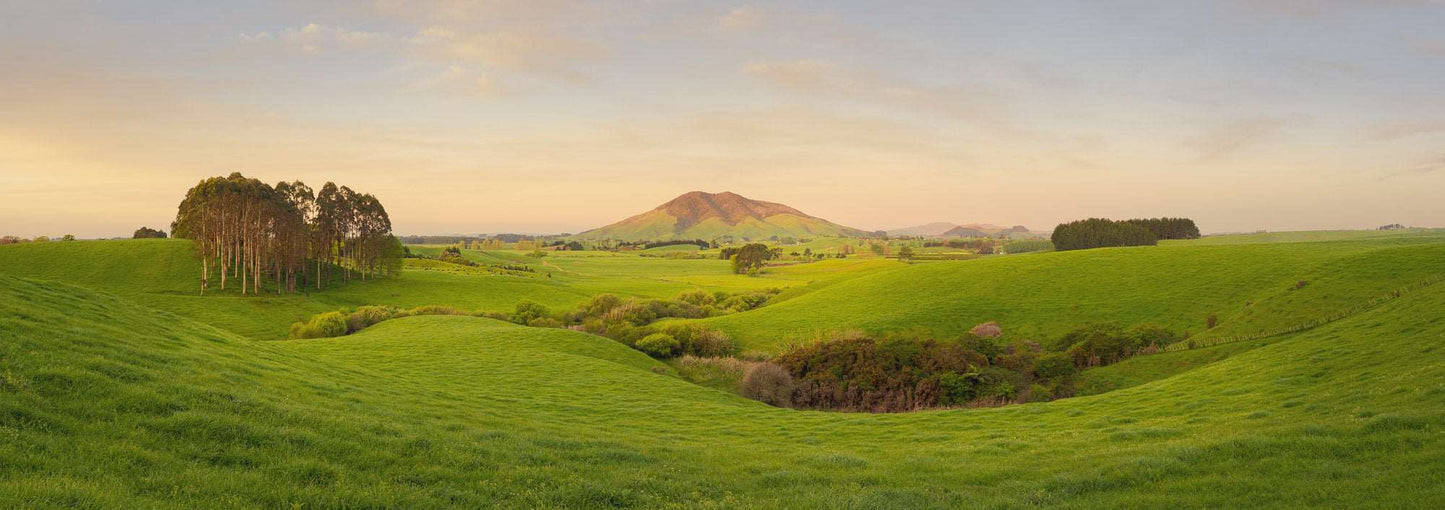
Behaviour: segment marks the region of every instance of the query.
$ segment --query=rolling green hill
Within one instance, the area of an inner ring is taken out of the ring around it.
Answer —
[[[0,506],[90,508],[571,507],[929,508],[1055,506],[1099,508],[1292,506],[1432,508],[1445,499],[1445,445],[1437,431],[1445,422],[1445,317],[1445,287],[1430,288],[1319,329],[1291,336],[1178,376],[1103,395],[1003,408],[871,415],[780,410],[653,372],[656,363],[609,340],[564,330],[529,328],[469,317],[416,317],[387,322],[354,336],[329,340],[256,342],[107,294],[67,285],[0,276],[0,479]]]
[[[1445,273],[1445,234],[1428,234],[1330,241],[1258,244],[1174,243],[1160,246],[1013,255],[964,261],[923,263],[843,281],[829,287],[753,311],[705,320],[739,339],[746,348],[768,350],[833,332],[856,330],[875,333],[919,329],[940,336],[957,335],[982,322],[1000,321],[1007,338],[1049,339],[1086,323],[1159,324],[1203,339],[1269,332],[1333,316],[1390,292]],[[1208,315],[1218,316],[1218,328],[1205,331]]]
[[[781,204],[752,200],[730,192],[717,193],[689,192],[649,211],[607,226],[577,234],[575,238],[584,240],[605,239],[636,241],[682,239],[697,239],[710,240],[725,236],[741,239],[761,240],[774,237],[866,236],[866,232],[811,216]]]

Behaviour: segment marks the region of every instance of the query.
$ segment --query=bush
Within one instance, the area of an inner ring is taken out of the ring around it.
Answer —
[[[516,323],[526,325],[531,325],[535,322],[540,323],[542,319],[548,318],[551,313],[549,308],[544,305],[525,299],[517,303],[515,310],[510,319]]]
[[[679,342],[681,353],[702,358],[729,356],[735,353],[737,349],[734,341],[727,335],[720,331],[714,330],[700,324],[686,323],[665,325],[660,332],[670,335]]]
[[[976,326],[971,329],[970,333],[977,336],[987,338],[998,338],[1002,333],[1001,327],[995,322],[987,322]]]
[[[292,325],[291,332],[291,337],[301,339],[337,337],[345,335],[348,331],[347,316],[339,312],[328,312],[314,316],[307,322],[298,322]]]
[[[676,355],[681,347],[680,342],[672,336],[665,333],[654,333],[636,341],[635,348],[656,358],[667,358]]]
[[[347,334],[351,334],[370,326],[396,317],[400,313],[410,314],[394,307],[386,306],[361,306],[347,316]]]
[[[744,397],[760,401],[778,407],[790,407],[795,386],[793,378],[787,369],[774,363],[761,362],[750,365],[743,377],[741,385],[741,392]]]
[[[1066,380],[1075,376],[1078,370],[1074,360],[1066,353],[1050,353],[1039,359],[1034,366],[1035,376],[1043,380]]]

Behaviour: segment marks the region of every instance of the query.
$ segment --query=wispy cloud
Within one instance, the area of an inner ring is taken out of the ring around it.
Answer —
[[[1427,121],[1403,121],[1375,126],[1372,130],[1372,139],[1382,141],[1396,140],[1424,134],[1445,134],[1445,120],[1431,120]]]
[[[1229,121],[1210,127],[1200,136],[1185,143],[1196,152],[1196,160],[1211,160],[1221,158],[1241,152],[1264,142],[1283,131],[1286,126],[1290,123],[1290,119],[1275,117],[1256,117]]]
[[[249,34],[242,34],[241,39],[247,43],[258,44],[278,44],[295,48],[308,53],[319,53],[338,50],[355,50],[373,48],[383,44],[394,42],[394,38],[386,34],[321,25],[316,23],[309,23],[303,26],[286,29],[274,34],[266,31]]]
[[[508,2],[461,2],[443,1],[425,2],[403,10],[399,4],[382,1],[376,6],[387,15],[422,23],[412,30],[389,32],[363,30],[314,22],[278,31],[264,31],[244,34],[239,38],[246,45],[285,48],[316,56],[344,52],[373,52],[422,64],[433,73],[419,80],[410,90],[440,90],[475,94],[480,90],[491,96],[501,89],[497,83],[520,78],[572,84],[590,82],[587,66],[607,57],[609,52],[605,45],[575,36],[543,20],[561,16],[545,2],[525,8]]]

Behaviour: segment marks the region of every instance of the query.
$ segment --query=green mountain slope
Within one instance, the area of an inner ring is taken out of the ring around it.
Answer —
[[[1002,408],[877,415],[802,412],[772,408],[651,372],[652,361],[605,339],[561,330],[527,328],[467,317],[416,317],[388,322],[351,337],[316,341],[254,342],[110,295],[70,286],[0,276],[0,481],[0,506],[88,508],[387,508],[480,507],[925,508],[1056,506],[1085,508],[1360,507],[1432,508],[1445,500],[1445,444],[1438,432],[1445,423],[1445,288],[1429,288],[1336,323],[1290,337],[1179,376],[1100,396]]]
[[[941,336],[961,334],[980,322],[1000,321],[1008,338],[1049,339],[1086,323],[1158,324],[1205,339],[1264,333],[1328,318],[1415,283],[1445,275],[1445,236],[1435,234],[1344,241],[1225,245],[1176,243],[1161,246],[1014,255],[963,261],[923,263],[853,279],[753,311],[706,320],[753,349],[774,350],[790,342],[805,341],[830,332],[857,330],[868,332],[923,330]],[[1210,314],[1217,315],[1218,328],[1204,330]]]
[[[725,236],[760,240],[772,237],[865,236],[866,232],[811,216],[781,204],[752,200],[730,192],[717,193],[691,192],[680,196],[652,210],[607,226],[577,234],[577,239],[610,239],[630,241],[681,239],[699,239],[710,240]]]

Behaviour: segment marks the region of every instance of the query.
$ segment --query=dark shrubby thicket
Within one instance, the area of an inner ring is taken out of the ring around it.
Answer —
[[[1131,223],[1114,221],[1101,218],[1091,218],[1058,225],[1051,236],[1051,240],[1056,250],[1062,251],[1106,247],[1156,245],[1158,240],[1154,233],[1144,227]]]
[[[788,371],[793,389],[789,399],[794,407],[869,412],[900,412],[944,406],[991,405],[1048,399],[1071,395],[1073,372],[1048,365],[1041,375],[1035,365],[1045,355],[1039,345],[1025,341],[1000,347],[988,339],[969,334],[955,339],[848,337],[801,346],[780,356],[772,362]]]
[[[989,406],[1048,400],[1073,396],[1075,376],[1083,369],[1114,363],[1135,355],[1157,352],[1161,347],[1180,340],[1179,336],[1159,326],[1138,326],[1127,329],[1109,324],[1084,326],[1057,339],[1047,348],[1028,340],[1001,345],[989,338],[971,333],[957,338],[941,340],[917,336],[882,338],[847,336],[797,347],[766,363],[783,368],[788,378],[773,374],[744,380],[741,390],[744,396],[766,395],[770,403],[801,408],[875,412],[900,412],[939,407],[964,406]],[[974,329],[987,332],[994,326],[991,322]]]
[[[1116,221],[1100,218],[1091,218],[1058,225],[1055,229],[1051,239],[1054,246],[1059,251],[1108,247],[1155,245],[1159,240],[1176,239],[1193,239],[1201,237],[1199,231],[1193,220],[1186,218],[1169,218],[1135,219],[1123,221]]]

